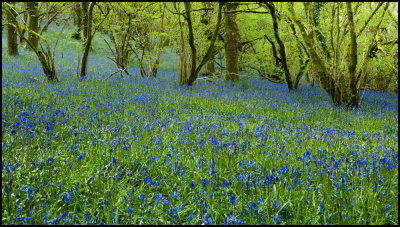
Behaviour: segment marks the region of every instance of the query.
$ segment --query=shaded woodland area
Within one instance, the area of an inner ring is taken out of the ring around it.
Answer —
[[[42,3],[38,9],[38,3],[31,3],[3,3],[3,25],[9,30],[7,40],[8,44],[7,51],[10,55],[18,55],[18,39],[35,52],[48,80],[58,80],[54,66],[54,52],[50,50],[49,43],[41,35],[52,22],[65,23],[72,18],[75,31],[71,37],[82,41],[82,58],[77,64],[80,77],[84,78],[87,74],[88,60],[93,38],[99,32],[109,35],[110,43],[105,40],[112,54],[110,58],[118,68],[128,74],[127,65],[134,60],[139,61],[141,77],[156,77],[163,48],[170,45],[179,55],[178,83],[192,86],[199,74],[216,75],[235,82],[239,80],[240,72],[252,72],[267,80],[279,83],[286,83],[289,90],[298,89],[301,79],[313,85],[317,82],[330,96],[334,104],[339,106],[358,107],[360,100],[360,89],[367,89],[397,92],[398,56],[398,36],[397,3],[306,3],[302,4],[261,2],[257,3],[98,3]],[[40,29],[39,23],[44,24]],[[216,59],[223,61],[223,65]]]

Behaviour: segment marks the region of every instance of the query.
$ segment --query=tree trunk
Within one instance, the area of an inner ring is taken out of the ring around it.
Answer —
[[[38,36],[33,32],[38,33],[38,2],[27,2],[28,18],[28,34],[27,38],[37,50],[38,47]],[[27,45],[26,47],[29,49],[31,49],[31,47]]]
[[[226,79],[231,80],[235,82],[239,80],[238,57],[239,44],[240,36],[238,25],[237,26],[236,14],[234,13],[225,12],[225,18],[226,40],[225,46],[226,62]],[[232,11],[236,10],[239,4],[237,3],[226,3],[226,11]]]
[[[16,28],[14,26],[7,24],[7,51],[8,55],[19,55],[18,50],[18,36]],[[12,24],[17,25],[16,14],[7,4],[7,13],[6,11],[7,22]],[[13,2],[8,3],[13,6],[15,6],[15,3]]]
[[[197,76],[196,73],[196,55],[197,57],[196,51],[197,51],[194,44],[194,40],[192,24],[190,9],[191,11],[191,3],[187,2],[184,2],[186,12],[186,19],[188,24],[189,34],[189,44],[191,51],[191,61],[190,66],[191,64],[190,71],[188,85],[191,86],[192,86],[193,83]]]
[[[162,50],[164,46],[165,46],[169,39],[168,37],[162,38],[161,36],[160,39],[157,49],[157,53],[155,61],[152,66],[149,73],[149,77],[155,77],[157,76],[157,72],[159,67],[159,62],[160,64]]]
[[[71,37],[75,39],[80,40],[81,38],[82,15],[82,11],[81,7],[79,3],[75,3],[74,12],[74,22],[75,28],[74,32]]]
[[[84,43],[86,40],[88,36],[88,28],[89,18],[88,12],[89,2],[82,2],[82,7],[83,21],[83,45],[85,45]]]
[[[356,74],[357,58],[357,45],[355,29],[353,18],[353,14],[351,5],[351,1],[346,3],[347,13],[347,17],[349,22],[350,32],[350,41],[347,54],[348,54],[347,59],[347,65],[350,77],[350,101],[349,106],[357,108],[359,103],[359,91],[357,88]]]
[[[215,62],[214,64],[215,60],[215,56],[213,55],[209,61],[206,66],[207,71],[213,74],[215,74]]]
[[[294,83],[294,88],[297,89],[299,88],[299,83],[302,76],[305,70],[308,65],[309,59],[308,59],[303,63],[304,64],[300,66],[300,69],[297,75],[296,76]]]
[[[91,46],[92,41],[94,34],[92,34],[92,24],[93,12],[94,4],[95,6],[96,2],[91,2],[91,3],[85,17],[87,17],[86,31],[87,35],[84,42],[84,52],[82,57],[81,70],[80,76],[83,78],[87,76],[88,61],[89,53]]]
[[[280,57],[282,65],[285,75],[287,85],[289,90],[293,90],[293,84],[289,70],[287,64],[285,48],[284,44],[279,35],[279,30],[278,23],[275,6],[272,2],[265,2],[269,10],[273,20],[274,35],[277,42],[279,46],[279,49]]]
[[[212,32],[209,25],[211,20],[211,16],[213,12],[213,10],[206,10],[204,14],[201,17],[201,23],[205,24],[207,26],[206,29],[205,34],[207,38],[208,41],[211,41],[212,37]],[[216,52],[214,50],[214,53],[209,60],[206,65],[207,73],[209,73],[214,74],[215,72],[215,64],[214,66],[215,56]],[[209,2],[203,2],[203,6],[206,8],[210,8],[211,7],[211,3]]]
[[[23,42],[24,39],[21,37],[25,35],[25,31],[26,31],[25,27],[28,24],[26,24],[25,25],[22,29],[22,31],[20,37],[20,43],[24,43]],[[23,15],[24,21],[25,23],[27,23],[28,19],[28,13],[26,12],[24,12],[24,17]],[[27,9],[27,3],[29,2],[23,2],[23,10],[26,11]]]
[[[315,45],[313,38],[312,29],[308,28],[306,32],[306,29],[294,12],[293,3],[288,3],[288,8],[292,19],[299,28],[303,37],[307,51],[309,55],[312,68],[313,74],[316,75],[321,83],[322,88],[331,96],[332,100],[335,105],[343,105],[344,96],[337,87],[336,81],[332,78],[327,69],[326,65],[317,53]],[[309,10],[305,5],[305,11]],[[308,34],[307,31],[312,31]]]

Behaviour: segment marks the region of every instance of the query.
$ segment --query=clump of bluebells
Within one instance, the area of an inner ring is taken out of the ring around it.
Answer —
[[[140,78],[137,68],[130,66],[131,78],[114,77],[102,80],[115,70],[104,53],[95,51],[90,55],[88,79],[81,81],[75,79],[74,71],[79,47],[66,37],[60,50],[64,55],[56,54],[57,68],[61,83],[38,84],[27,81],[27,76],[43,77],[40,66],[31,53],[20,49],[21,57],[9,57],[2,51],[2,224],[292,224],[398,224],[398,99],[395,95],[363,90],[361,106],[358,110],[350,111],[332,106],[328,97],[321,89],[304,85],[296,92],[287,92],[286,87],[257,79],[251,80],[247,88],[218,81],[211,83],[198,81],[192,88],[176,85],[176,73],[160,70],[157,79]],[[177,58],[173,55],[165,54],[163,65]],[[3,33],[2,46],[4,50],[6,38]]]

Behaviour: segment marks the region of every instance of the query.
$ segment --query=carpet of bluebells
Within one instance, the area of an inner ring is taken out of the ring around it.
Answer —
[[[323,90],[303,84],[298,91],[288,92],[285,85],[271,83],[254,77],[238,84],[216,80],[212,82],[198,80],[192,88],[177,85],[177,73],[167,69],[177,67],[176,55],[165,52],[157,79],[141,78],[136,67],[127,68],[133,76],[121,78],[118,74],[104,81],[116,68],[97,47],[104,47],[101,35],[96,35],[89,61],[88,78],[82,82],[75,77],[77,56],[81,51],[80,44],[68,38],[70,31],[64,32],[55,58],[60,83],[35,83],[27,78],[34,77],[44,80],[43,73],[35,55],[21,48],[19,57],[8,57],[6,53],[6,35],[2,36],[2,224],[383,224],[398,225],[398,98],[395,94],[362,91],[361,108],[351,111],[333,106],[330,99]],[[50,27],[49,40],[56,38],[57,31]]]

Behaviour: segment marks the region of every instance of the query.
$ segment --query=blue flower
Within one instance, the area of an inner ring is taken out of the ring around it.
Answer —
[[[204,179],[202,181],[202,186],[205,187],[208,185],[208,181]]]
[[[83,151],[82,154],[81,152],[77,159],[77,161],[81,160],[84,153]]]
[[[133,210],[129,205],[128,208],[127,214],[130,215],[133,211]]]
[[[187,220],[189,223],[190,225],[193,218],[195,216],[193,215],[195,211],[193,211],[193,213],[189,215],[189,218],[188,216]]]
[[[230,201],[232,205],[235,205],[236,197],[234,196],[230,196]]]

